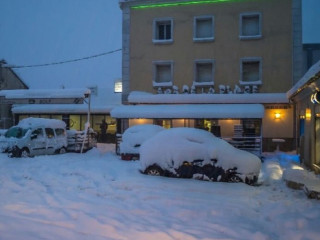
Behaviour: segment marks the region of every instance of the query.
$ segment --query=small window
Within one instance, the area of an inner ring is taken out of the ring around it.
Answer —
[[[45,130],[46,134],[49,139],[54,137],[54,130],[51,128],[45,128]]]
[[[173,84],[173,62],[171,61],[155,61],[157,62],[153,62],[153,86],[156,87],[172,86]]]
[[[240,39],[257,39],[262,37],[261,28],[261,13],[242,13],[244,14],[240,14]]]
[[[194,80],[194,84],[192,85],[199,86],[213,86],[214,84],[214,64],[213,60],[199,60],[195,61]]]
[[[43,132],[42,128],[39,128],[35,130],[30,134],[38,137],[43,137]]]
[[[64,136],[65,134],[65,130],[62,128],[57,128],[59,129],[55,129],[56,135],[57,136]]]
[[[196,41],[210,41],[214,40],[214,17],[212,16],[197,16],[199,17],[194,17],[194,33],[193,40]]]
[[[240,65],[241,71],[241,75],[240,84],[245,85],[258,85],[262,84],[262,67],[261,58],[245,58],[241,59],[241,67]]]
[[[156,43],[171,43],[173,40],[173,20],[170,18],[166,18],[164,19],[155,19],[153,23],[153,42]]]

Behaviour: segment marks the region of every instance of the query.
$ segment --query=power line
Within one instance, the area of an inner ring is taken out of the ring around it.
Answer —
[[[62,61],[49,63],[42,64],[26,65],[22,65],[18,66],[14,65],[5,65],[2,67],[13,68],[25,68],[40,67],[53,65],[57,65],[62,64],[74,62],[91,59],[92,58],[100,57],[102,56],[111,54],[117,52],[121,51],[123,49],[116,49],[111,51],[98,54],[90,56],[80,58],[76,59]]]

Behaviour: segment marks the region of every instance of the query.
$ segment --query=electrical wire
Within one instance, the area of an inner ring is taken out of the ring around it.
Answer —
[[[123,49],[116,49],[111,51],[98,54],[81,58],[74,59],[70,60],[55,62],[42,64],[26,65],[22,65],[18,66],[14,65],[3,65],[3,67],[10,68],[26,68],[39,67],[55,65],[63,64],[68,63],[75,62],[79,61],[86,60],[93,58],[99,57],[121,51]]]

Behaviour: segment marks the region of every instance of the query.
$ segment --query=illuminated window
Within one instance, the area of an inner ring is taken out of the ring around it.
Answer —
[[[161,19],[155,19],[153,22],[153,42],[156,43],[171,43],[173,40],[173,19],[171,18],[163,18]]]
[[[172,120],[170,119],[155,119],[154,122],[155,125],[158,125],[163,127],[167,129],[171,128],[172,126]]]
[[[114,88],[114,92],[117,93],[122,93],[122,80],[121,79],[117,79],[115,82]]]
[[[241,59],[240,68],[240,84],[245,85],[258,85],[262,84],[262,63],[261,58],[243,58]]]
[[[214,40],[214,17],[212,16],[198,16],[194,18],[194,35],[193,40],[196,41],[210,41]]]
[[[261,28],[261,13],[242,13],[244,14],[240,14],[240,39],[257,39],[262,37]]]

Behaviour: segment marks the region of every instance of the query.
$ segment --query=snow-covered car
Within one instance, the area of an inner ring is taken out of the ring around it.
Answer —
[[[0,147],[3,152],[8,152],[8,155],[12,157],[26,157],[38,155],[60,153],[65,153],[67,148],[67,144],[66,125],[63,121],[54,119],[32,118],[27,118],[20,121],[18,125],[12,127],[6,131],[5,136],[0,139]]]
[[[160,126],[156,125],[148,124],[140,124],[142,125],[137,125],[130,127],[126,129],[122,136],[122,142],[120,143],[119,150],[121,157],[122,160],[138,160],[139,158],[139,150],[142,143],[148,139],[155,135],[159,132],[164,130],[164,128]]]
[[[192,128],[173,128],[160,132],[142,144],[140,148],[140,158],[141,170],[144,174],[188,178],[194,178],[211,181],[234,182],[244,182],[251,185],[256,183],[261,169],[261,160],[255,155],[246,151],[241,150],[234,147],[225,141],[204,130]]]

